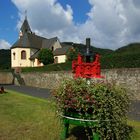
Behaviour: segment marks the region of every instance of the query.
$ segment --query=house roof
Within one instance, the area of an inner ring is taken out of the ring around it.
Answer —
[[[73,47],[74,46],[68,45],[62,45],[61,43],[62,47],[63,48],[58,48],[53,52],[54,56],[62,55],[66,55],[67,52],[69,52],[67,51]]]
[[[52,38],[43,40],[42,47],[43,48],[49,48],[47,49],[51,48],[58,39],[59,38],[56,37]]]
[[[27,48],[31,48],[40,49],[42,46],[42,41],[46,38],[41,37],[31,33],[25,33],[24,35],[19,38],[21,39],[19,39],[12,45],[11,49],[14,48],[24,48],[22,47]]]

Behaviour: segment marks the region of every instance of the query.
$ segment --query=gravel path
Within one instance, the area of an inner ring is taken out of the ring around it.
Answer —
[[[38,88],[34,87],[24,86],[8,85],[3,85],[5,89],[13,90],[24,93],[25,94],[33,96],[42,98],[46,98],[50,97],[50,91],[47,89]],[[134,119],[132,120],[140,121],[140,101],[131,101],[130,110],[128,114],[129,118]]]

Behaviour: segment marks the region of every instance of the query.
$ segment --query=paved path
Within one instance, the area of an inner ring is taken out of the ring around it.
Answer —
[[[47,89],[43,89],[34,87],[24,86],[8,85],[2,85],[7,89],[14,90],[19,92],[23,92],[22,93],[37,97],[43,98],[47,98],[50,97],[50,91]],[[140,101],[131,101],[130,110],[129,115],[128,113],[129,118],[139,121],[140,121]]]
[[[26,94],[37,97],[44,98],[48,98],[50,95],[50,91],[47,89],[32,87],[27,86],[23,86],[9,85],[3,85],[5,89],[13,90],[16,91]]]

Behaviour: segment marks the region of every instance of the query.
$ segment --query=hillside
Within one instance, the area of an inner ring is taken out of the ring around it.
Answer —
[[[93,46],[91,46],[90,51],[92,53],[99,53],[101,55],[107,55],[113,52],[113,50],[109,49],[97,48]],[[73,46],[73,47],[78,49],[80,52],[80,53],[85,54],[86,52],[86,45],[82,44],[75,43],[71,42],[63,42],[63,44],[69,45]]]
[[[130,44],[126,46],[120,48],[108,55],[102,56],[101,60],[101,64],[102,68],[133,68],[140,67],[140,43],[134,43]]]
[[[1,51],[0,49],[0,69],[10,69],[11,65],[11,54],[10,50],[6,50],[2,49]]]
[[[122,53],[120,54],[124,53],[122,54],[126,53],[124,54],[129,53],[140,53],[140,43],[132,43],[126,46],[124,46],[120,48],[115,51],[117,53]]]

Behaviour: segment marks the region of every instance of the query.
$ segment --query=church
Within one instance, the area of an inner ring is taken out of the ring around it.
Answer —
[[[64,46],[64,44],[61,44],[58,38],[56,37],[48,39],[37,35],[33,32],[32,31],[28,22],[27,17],[25,17],[25,19],[20,29],[19,38],[12,46],[11,49],[11,66],[12,68],[23,67],[36,67],[43,66],[43,64],[38,61],[37,57],[39,53],[42,48],[46,48],[52,50],[52,51],[54,55],[54,63],[62,63],[66,62],[67,56],[66,58],[66,53],[71,46]]]

